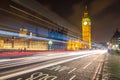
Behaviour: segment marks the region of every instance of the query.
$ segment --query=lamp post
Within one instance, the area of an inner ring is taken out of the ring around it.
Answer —
[[[53,41],[51,40],[48,41],[48,47],[50,51],[52,48]]]
[[[27,49],[28,48],[30,48],[30,42],[33,34],[32,33],[31,31],[29,34],[28,43]]]

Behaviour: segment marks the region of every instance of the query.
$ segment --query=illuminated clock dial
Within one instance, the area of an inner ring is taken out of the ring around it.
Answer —
[[[86,21],[85,20],[84,25],[87,25],[89,23]]]

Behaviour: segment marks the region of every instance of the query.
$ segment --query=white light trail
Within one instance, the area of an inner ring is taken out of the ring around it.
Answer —
[[[47,41],[51,40],[55,42],[58,42],[67,43],[67,42],[59,40],[57,40],[46,38],[34,36],[25,35],[21,36],[20,37],[19,33],[12,32],[0,30],[0,34],[9,36],[13,36],[26,38],[30,39],[28,38],[32,39],[43,40]]]

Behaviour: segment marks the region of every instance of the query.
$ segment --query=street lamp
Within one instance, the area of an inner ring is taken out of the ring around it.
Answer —
[[[49,50],[53,49],[52,48],[53,41],[51,40],[48,41]]]

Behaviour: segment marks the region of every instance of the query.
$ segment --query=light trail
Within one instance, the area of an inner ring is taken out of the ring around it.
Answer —
[[[10,36],[14,36],[19,37],[26,38],[30,39],[28,38],[32,39],[43,40],[47,41],[51,40],[55,42],[58,42],[67,43],[67,42],[59,40],[50,39],[41,37],[34,36],[24,35],[20,36],[20,34],[18,33],[6,31],[0,30],[0,34]]]
[[[2,80],[12,77],[20,75],[27,73],[29,73],[33,71],[39,70],[44,68],[56,65],[68,62],[81,58],[89,56],[95,53],[91,53],[89,54],[83,55],[69,59],[61,61],[51,63],[44,65],[32,68],[33,69],[30,69],[23,71],[12,73],[8,75],[1,76],[0,79],[1,80]]]

